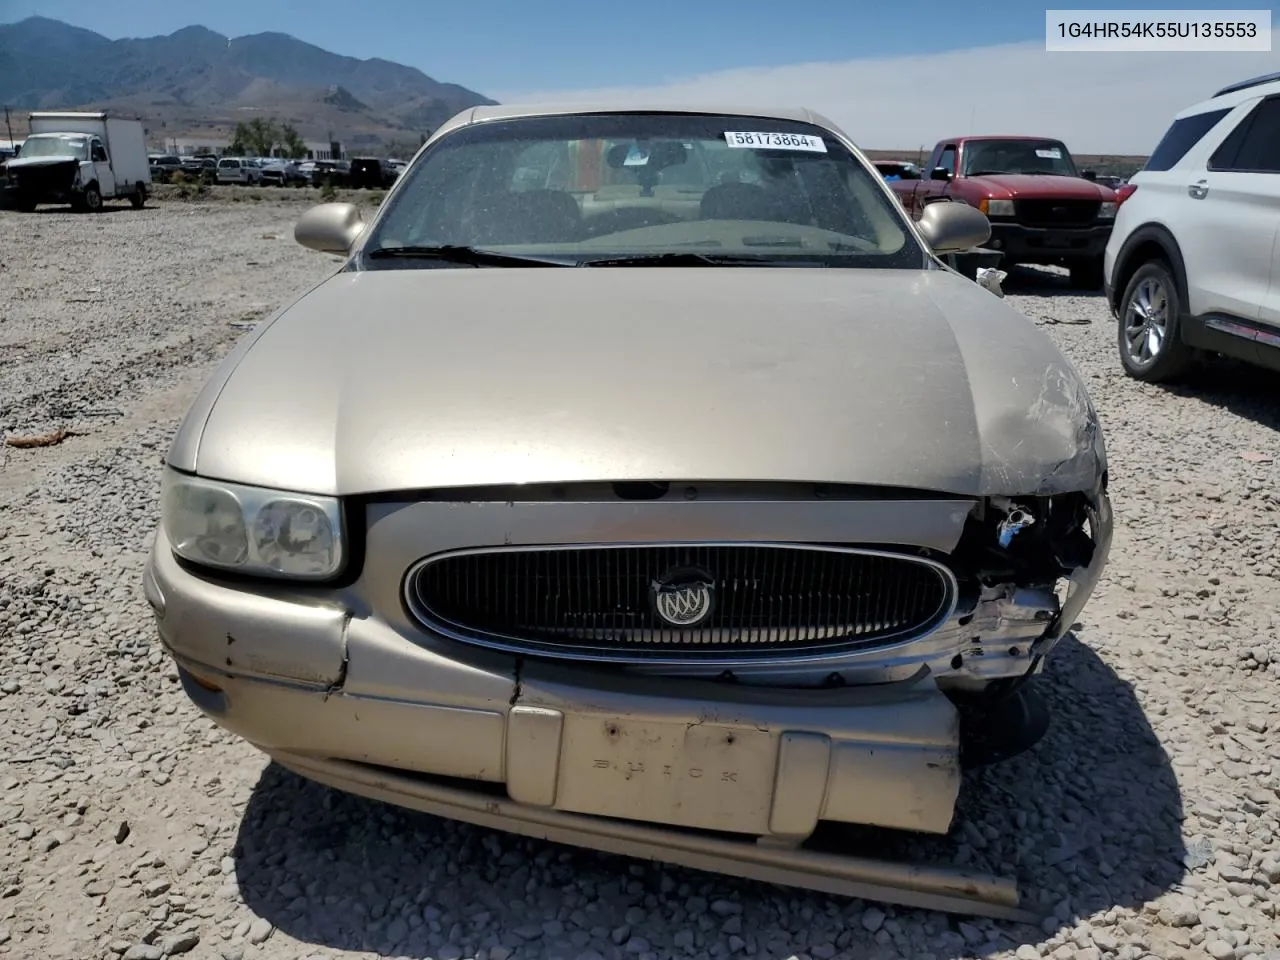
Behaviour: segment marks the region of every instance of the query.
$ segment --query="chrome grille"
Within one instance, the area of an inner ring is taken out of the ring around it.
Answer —
[[[1099,200],[1075,200],[1030,199],[1014,201],[1015,220],[1024,225],[1037,227],[1074,226],[1079,227],[1092,225],[1096,220],[1100,205]]]
[[[406,598],[410,609],[427,628],[464,641],[555,657],[681,662],[732,661],[832,655],[882,647],[924,635],[944,621],[955,605],[955,579],[945,567],[917,556],[864,549],[799,545],[665,544],[484,549],[444,554],[421,561],[406,578]],[[708,586],[711,606],[696,622],[681,626],[671,620],[697,610],[697,603],[662,603],[657,594],[685,587],[683,578]]]

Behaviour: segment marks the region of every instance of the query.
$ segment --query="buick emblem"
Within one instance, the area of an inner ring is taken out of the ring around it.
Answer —
[[[713,606],[714,579],[706,570],[685,567],[668,571],[651,584],[651,601],[656,617],[668,624],[678,627],[691,627],[702,623],[711,613]]]

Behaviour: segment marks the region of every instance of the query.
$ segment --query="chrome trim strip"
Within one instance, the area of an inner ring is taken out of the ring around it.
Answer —
[[[1212,316],[1204,320],[1204,324],[1207,328],[1246,340],[1257,342],[1274,347],[1280,347],[1280,334],[1254,326],[1249,323],[1240,322],[1217,316]]]
[[[882,655],[917,642],[933,634],[952,618],[959,600],[959,585],[953,572],[941,562],[912,554],[856,547],[819,546],[802,542],[718,541],[684,541],[522,545],[469,548],[445,551],[420,559],[408,569],[402,582],[402,596],[408,610],[418,625],[436,634],[461,643],[517,655],[543,657],[549,659],[634,665],[699,666],[729,669],[736,667],[835,663]],[[494,553],[668,547],[759,547],[860,555],[900,560],[928,567],[943,581],[947,596],[946,601],[929,621],[926,629],[880,645],[851,650],[846,646],[815,653],[787,655],[783,651],[726,657],[641,655],[624,650],[606,650],[586,646],[574,649],[527,641],[515,636],[472,633],[455,624],[443,623],[431,616],[418,599],[414,587],[418,574],[428,565],[453,557]]]

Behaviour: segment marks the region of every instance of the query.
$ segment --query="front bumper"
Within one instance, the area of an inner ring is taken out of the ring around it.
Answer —
[[[993,220],[991,224],[992,232],[986,247],[1001,250],[1005,255],[1005,262],[1040,263],[1052,264],[1064,260],[1100,258],[1103,254],[1112,231],[1112,222],[1080,228],[1061,227],[1043,228],[1026,226],[1016,223]]]
[[[689,868],[814,890],[839,896],[883,901],[918,908],[1037,924],[1041,917],[1019,906],[1020,897],[1015,881],[958,870],[862,858],[841,852],[837,855],[782,844],[746,843],[717,836],[665,829],[625,821],[577,815],[523,804],[449,785],[426,783],[398,771],[372,769],[344,761],[324,761],[272,752],[275,762],[302,776],[346,792],[456,820],[560,843],[645,859],[655,858]]]
[[[3,190],[3,206],[19,206],[23,204],[66,204],[76,202],[81,195],[81,190],[69,186],[65,187],[44,185],[36,187],[16,186],[6,184]]]
[[[166,649],[181,668],[191,700],[214,721],[266,751],[501,785],[514,802],[538,808],[796,840],[806,838],[821,819],[938,833],[949,830],[959,783],[959,723],[955,708],[924,672],[893,684],[825,690],[800,690],[724,685],[690,678],[644,677],[493,657],[484,665],[445,659],[375,618],[254,595],[195,576],[176,562],[162,536],[158,537],[146,572],[146,588]],[[223,657],[190,655],[213,638]],[[392,694],[381,678],[414,678]]]
[[[363,565],[355,583],[332,588],[237,583],[197,574],[176,560],[162,531],[156,537],[143,581],[165,648],[177,663],[188,696],[208,717],[304,775],[359,793],[510,830],[620,852],[771,879],[794,869],[768,851],[806,842],[821,822],[860,824],[938,834],[950,830],[960,782],[958,712],[944,688],[1019,676],[1033,670],[1077,616],[1106,562],[1112,520],[1104,492],[1095,503],[1096,549],[1088,568],[1079,569],[1062,607],[1035,592],[991,588],[976,606],[926,637],[819,668],[823,677],[837,671],[847,685],[821,688],[797,665],[796,687],[777,669],[742,670],[739,683],[610,665],[548,662],[460,644],[423,629],[405,608],[401,588],[404,572],[424,553],[467,545],[735,538],[753,543],[786,537],[813,542],[905,542],[949,551],[960,536],[972,503],[960,500],[636,502],[420,502],[367,504]],[[690,838],[689,829],[735,834],[751,853],[707,853],[720,841]],[[832,877],[826,866],[802,867]]]

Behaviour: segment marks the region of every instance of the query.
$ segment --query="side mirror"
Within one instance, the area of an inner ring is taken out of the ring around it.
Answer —
[[[929,179],[935,181],[949,181],[953,178],[950,172],[946,167],[934,167],[931,172]]]
[[[365,227],[359,209],[355,204],[334,202],[316,205],[304,212],[295,225],[294,238],[301,245],[321,252],[346,256]]]
[[[974,206],[959,202],[936,202],[925,205],[918,222],[918,227],[928,243],[936,253],[949,253],[962,251],[981,246],[991,237],[991,227],[988,218]]]
[[[1098,175],[1096,171],[1090,170],[1084,170],[1082,173],[1082,177],[1087,180],[1096,181]]]

